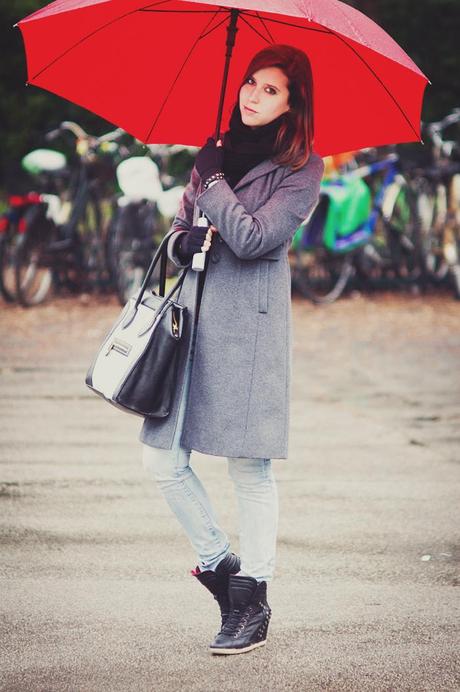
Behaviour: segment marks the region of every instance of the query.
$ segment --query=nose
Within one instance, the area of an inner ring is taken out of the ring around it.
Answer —
[[[249,98],[249,102],[256,103],[258,103],[259,99],[259,95],[257,87],[255,87],[251,90]]]

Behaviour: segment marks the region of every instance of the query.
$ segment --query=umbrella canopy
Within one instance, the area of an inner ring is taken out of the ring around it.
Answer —
[[[235,44],[228,72],[222,114],[222,125],[225,132],[243,73],[254,54],[271,43],[290,44],[306,52],[311,60],[314,82],[315,151],[322,156],[388,143],[420,141],[420,120],[423,95],[428,79],[394,40],[374,22],[355,9],[337,0],[223,0],[218,4],[188,0],[161,0],[148,4],[141,0],[57,0],[19,22],[27,57],[28,82],[80,105],[122,128],[145,143],[177,143],[200,146],[214,130],[224,72],[227,29],[238,8]]]

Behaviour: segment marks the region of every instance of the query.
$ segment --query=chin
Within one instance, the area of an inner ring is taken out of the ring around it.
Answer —
[[[243,123],[244,124],[248,126],[255,126],[255,124],[253,118],[250,117],[252,116],[248,116],[244,113],[241,114],[241,119]]]

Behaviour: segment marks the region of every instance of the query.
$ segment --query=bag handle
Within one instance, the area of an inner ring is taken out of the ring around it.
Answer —
[[[122,324],[123,329],[127,328],[134,318],[137,312],[138,307],[141,302],[146,289],[159,258],[161,258],[160,273],[160,281],[159,288],[160,296],[164,298],[158,311],[159,313],[167,303],[170,298],[183,283],[191,265],[185,267],[176,282],[165,297],[167,254],[166,247],[170,238],[177,230],[171,229],[164,237],[158,247],[146,273],[135,302],[132,308],[128,312]],[[198,291],[196,297],[198,300]]]
[[[167,254],[166,247],[169,240],[172,235],[177,232],[175,229],[171,229],[164,237],[158,247],[147,271],[141,286],[135,303],[134,308],[136,310],[141,301],[159,258],[161,258],[159,292],[160,296],[164,297],[166,281],[166,276]],[[189,268],[189,266],[185,267],[173,289],[182,284],[182,283]],[[167,299],[175,291],[171,290],[168,294]]]

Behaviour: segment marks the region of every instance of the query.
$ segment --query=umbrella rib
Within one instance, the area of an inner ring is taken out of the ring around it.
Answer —
[[[164,4],[170,0],[159,0],[159,1],[154,3],[150,3],[142,8],[138,8],[139,11],[139,9],[142,10],[151,7],[155,7],[159,5]]]
[[[212,9],[208,10],[166,10],[148,9],[151,7],[156,7],[171,1],[172,0],[160,0],[155,3],[150,3],[150,4],[136,10],[140,12],[157,12],[180,13],[195,13],[210,14],[216,12]]]
[[[274,43],[273,39],[270,34],[270,39],[268,39],[264,36],[263,36],[261,32],[249,22],[245,19],[245,18],[241,13],[240,18],[243,22],[244,22],[259,36],[265,41],[268,43]],[[269,33],[268,30],[267,29],[267,33]]]
[[[164,10],[148,9],[141,8],[141,9],[135,11],[149,13],[166,13],[170,14],[177,13],[184,14],[189,13],[198,14],[210,14],[214,13],[215,14],[214,10],[167,10],[169,9]],[[217,10],[217,13],[225,11],[224,8]],[[168,2],[171,0],[164,0]]]
[[[390,97],[401,113],[416,137],[419,138],[416,130],[400,105],[393,95],[375,71],[353,46],[352,46],[339,34],[328,28],[324,30],[307,27],[277,19],[267,18],[266,21],[291,26],[306,31],[317,31],[329,34],[342,41],[348,48],[354,52],[356,56],[360,59],[381,85]],[[257,33],[256,29],[249,24],[253,30]]]
[[[146,10],[145,8],[153,6],[151,3],[143,8],[139,8],[130,11],[114,19],[99,27],[85,36],[83,37],[46,65],[30,79],[35,80],[44,72],[66,55],[78,46],[99,32],[113,24],[137,12],[149,11],[150,12],[171,12],[171,10]],[[158,5],[167,3],[171,0],[161,0],[157,3]],[[206,13],[210,13],[214,12],[214,17],[216,13],[212,10],[207,11],[196,11],[194,12]],[[189,12],[187,9],[182,12]],[[222,11],[218,9],[218,13]]]
[[[198,40],[200,40],[204,38],[211,33],[221,26],[221,25],[227,21],[228,17],[225,17],[225,18],[213,27],[206,32],[201,34]]]
[[[259,20],[262,24],[268,35],[272,43],[274,43],[274,38],[266,25],[264,21],[263,16],[262,18],[258,12],[256,12],[256,14]]]
[[[288,21],[275,19],[270,17],[271,18],[265,18],[265,21],[274,23],[281,24],[307,31],[311,31],[321,33],[327,33],[329,34],[333,32],[328,28],[323,29],[314,27],[307,27],[293,23]],[[244,14],[250,17],[255,17],[259,18],[258,13],[252,14],[249,12],[245,12]]]
[[[211,29],[207,31],[208,28],[217,15],[222,13],[222,9],[218,9],[215,13],[193,44],[183,62],[167,94],[166,95],[154,121],[144,141],[147,142],[157,122],[178,79],[190,58],[193,51],[200,40],[223,24],[228,18],[229,12],[226,12],[226,17]]]
[[[401,106],[379,76],[375,71],[353,46],[352,46],[339,34],[331,30],[330,29],[330,33],[343,42],[346,46],[352,50],[355,54],[364,64],[378,81],[390,97],[401,113],[411,129],[414,133],[417,138],[419,138],[419,135]]]
[[[96,29],[80,39],[75,43],[54,59],[44,67],[32,77],[33,80],[37,79],[41,74],[66,55],[79,45],[100,31],[106,28],[112,24],[140,10],[138,9],[132,10],[108,22],[104,25]],[[159,4],[163,4],[168,2],[171,0],[160,0]],[[151,2],[150,5],[146,5],[146,7],[151,6]]]

